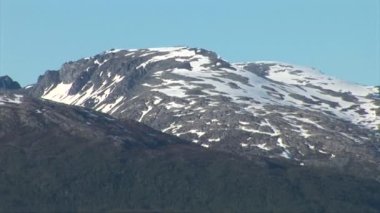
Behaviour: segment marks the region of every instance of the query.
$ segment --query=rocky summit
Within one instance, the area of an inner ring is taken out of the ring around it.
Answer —
[[[168,48],[134,49],[126,50],[113,49],[91,57],[65,63],[60,70],[51,70],[39,77],[38,82],[27,90],[32,96],[63,103],[93,109],[121,119],[133,119],[161,131],[201,145],[206,148],[231,152],[250,158],[254,156],[267,156],[272,158],[287,159],[300,165],[326,166],[380,178],[380,137],[379,130],[380,120],[379,113],[380,99],[378,87],[353,84],[326,75],[316,69],[291,64],[268,61],[245,63],[231,63],[221,58],[214,52],[198,48],[172,47]]]
[[[21,89],[21,87],[19,83],[15,81],[14,81],[8,76],[0,76],[0,90],[10,90]]]

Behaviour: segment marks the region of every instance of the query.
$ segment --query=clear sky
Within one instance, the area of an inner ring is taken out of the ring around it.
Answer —
[[[50,69],[58,69],[63,62],[93,55],[111,48],[138,48],[172,46],[180,46],[201,47],[215,51],[223,58],[232,62],[267,60],[280,61],[315,67],[330,75],[353,82],[369,85],[380,85],[380,0],[132,0],[0,0],[1,5],[0,18],[0,75],[9,75],[24,85],[36,82],[39,75]]]

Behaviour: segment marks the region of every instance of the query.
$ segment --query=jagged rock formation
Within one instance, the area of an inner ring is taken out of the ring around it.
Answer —
[[[0,90],[10,90],[21,89],[21,87],[19,83],[14,81],[8,76],[0,76]]]

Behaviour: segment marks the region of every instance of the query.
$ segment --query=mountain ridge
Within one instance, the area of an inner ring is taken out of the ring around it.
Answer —
[[[370,170],[380,171],[378,154],[380,137],[376,129],[380,122],[377,112],[380,105],[378,101],[375,87],[365,87],[349,83],[324,75],[317,70],[293,65],[269,62],[262,62],[243,64],[235,64],[225,61],[214,52],[198,48],[176,47],[171,48],[136,49],[132,50],[110,50],[94,56],[66,63],[59,70],[46,72],[33,87],[27,89],[33,96],[72,105],[76,105],[97,110],[122,119],[132,119],[148,125],[158,130],[199,144],[204,147],[236,153],[249,158],[253,156],[268,156],[276,158],[285,158],[303,165],[331,166],[346,170],[352,162],[365,165],[366,174],[370,174]]]
[[[373,97],[376,88],[352,84],[327,76],[316,70],[295,65],[262,62],[243,64],[233,64],[224,60],[214,52],[199,48],[176,47],[170,48],[135,49],[131,50],[113,49],[94,56],[66,63],[57,71],[49,71],[39,77],[39,81],[27,91],[34,96],[71,105],[76,105],[107,113],[117,118],[136,120],[163,132],[197,143],[204,147],[236,153],[248,157],[257,155],[288,159],[297,162],[301,165],[330,166],[347,169],[350,161],[363,163],[368,171],[373,170],[380,171],[378,154],[380,137],[376,129],[380,123],[380,119],[376,112],[379,105]]]
[[[325,91],[331,90],[334,92],[343,88],[346,89],[342,92],[359,92],[355,95],[367,96],[366,95],[377,94],[377,88],[374,86],[368,86],[362,87],[361,85],[344,82],[332,77],[326,76],[317,70],[281,62],[267,61],[249,62],[244,64],[240,63],[234,63],[230,64],[219,57],[216,53],[203,49],[179,47],[173,48],[159,48],[124,50],[121,49],[106,51],[93,57],[84,58],[88,60],[95,57],[103,57],[110,54],[115,54],[121,51],[133,51],[127,54],[131,54],[135,51],[137,52],[142,51],[146,51],[149,53],[138,55],[139,59],[140,57],[155,53],[160,53],[165,56],[160,57],[155,57],[155,59],[150,61],[148,60],[144,63],[140,63],[135,69],[143,68],[147,64],[159,61],[164,61],[167,59],[175,58],[176,61],[185,61],[181,57],[191,56],[191,51],[199,51],[200,55],[205,54],[209,57],[209,60],[219,60],[213,65],[221,63],[228,63],[227,67],[231,68],[232,70],[236,70],[236,67],[229,67],[233,65],[237,65],[249,67],[250,65],[263,66],[278,66],[270,73],[281,71],[282,68],[293,67],[295,72],[302,70],[305,74],[305,76],[289,76],[290,74],[286,72],[280,73],[283,74],[273,77],[267,74],[262,76],[268,77],[268,79],[283,83],[298,85],[310,83],[310,79],[309,81],[299,83],[300,79],[288,79],[293,77],[313,79],[315,76],[319,77],[321,76],[329,81],[339,81],[339,85],[335,85],[335,89],[333,85],[327,85],[328,87]],[[96,58],[93,63],[97,64],[100,68],[107,60],[100,62]],[[68,83],[71,79],[65,78],[61,79],[63,83]],[[321,86],[330,82],[322,82],[324,83],[316,82],[320,84],[315,86]],[[72,62],[67,62],[64,66],[68,67]],[[113,81],[120,81],[121,75]],[[170,53],[170,51],[174,51],[174,53],[165,55],[163,54],[165,53]],[[187,62],[183,66],[189,69]],[[197,58],[197,54],[194,55],[193,58]],[[351,87],[353,88],[344,88],[344,86]],[[182,53],[181,54],[182,50],[187,50]],[[279,79],[284,78],[286,79]]]

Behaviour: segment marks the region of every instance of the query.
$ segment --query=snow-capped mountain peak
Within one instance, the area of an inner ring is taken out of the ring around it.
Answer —
[[[127,50],[110,50],[98,55],[73,62],[65,63],[59,71],[47,71],[30,91],[36,96],[63,103],[91,108],[121,118],[131,118],[149,125],[159,130],[194,142],[206,147],[238,152],[243,155],[260,154],[287,158],[299,161],[311,160],[315,157],[331,160],[342,154],[342,150],[353,149],[355,153],[364,151],[356,145],[380,141],[375,130],[380,123],[379,117],[376,113],[380,105],[376,98],[377,88],[348,83],[326,75],[316,69],[276,62],[230,63],[222,59],[215,53],[204,49],[181,47]]]

